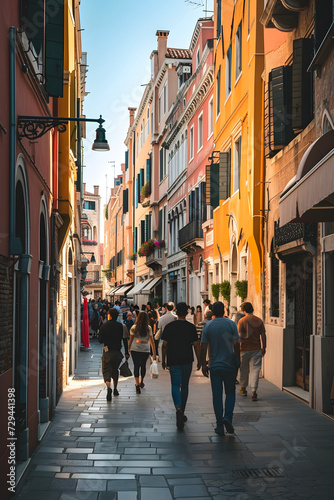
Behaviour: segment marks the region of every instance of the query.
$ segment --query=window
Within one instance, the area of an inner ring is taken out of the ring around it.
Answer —
[[[220,93],[221,81],[221,69],[220,67],[217,74],[216,83],[216,116],[218,117],[220,113],[221,105],[220,99],[221,99]]]
[[[213,97],[212,97],[209,102],[208,109],[208,137],[210,137],[212,135],[213,131]]]
[[[153,109],[151,112],[151,133],[153,136],[154,130],[154,124]]]
[[[164,149],[162,148],[160,149],[159,162],[159,171],[160,175],[159,177],[160,183],[163,180],[164,176]]]
[[[167,86],[167,82],[166,82],[163,89],[163,113],[166,114],[168,107],[168,103]]]
[[[239,189],[240,185],[240,175],[241,153],[241,137],[239,137],[239,138],[234,144],[234,154],[233,175],[233,192],[235,192]]]
[[[190,162],[193,159],[194,155],[194,126],[192,126],[190,130]]]
[[[203,146],[203,114],[202,112],[198,119],[198,152]]]
[[[200,60],[200,49],[198,48],[196,55],[196,70],[199,66]]]
[[[145,141],[145,123],[143,118],[141,126],[141,146],[142,148]]]
[[[236,34],[235,43],[235,76],[236,80],[238,79],[242,71],[242,30],[241,23],[240,23],[237,30]]]
[[[186,105],[186,99],[184,96],[183,101],[183,106],[185,109]]]
[[[147,114],[146,130],[146,134],[148,138],[149,135],[150,123],[150,110],[148,107]]]
[[[222,7],[221,3],[221,0],[217,0],[216,3],[216,20],[217,18],[216,34],[217,38],[219,38],[221,34],[222,28],[221,9]]]
[[[84,204],[84,209],[89,210],[95,210],[95,201],[85,201]]]
[[[232,57],[231,50],[231,45],[230,45],[227,52],[226,57],[226,99],[227,99],[231,92],[231,55]]]
[[[158,115],[159,123],[161,122],[161,118],[162,114],[161,109],[161,97],[160,95],[158,102]]]

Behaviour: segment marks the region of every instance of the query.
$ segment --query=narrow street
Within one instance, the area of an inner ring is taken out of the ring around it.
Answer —
[[[75,377],[64,391],[46,435],[34,453],[29,466],[14,498],[20,500],[112,500],[233,499],[240,500],[278,498],[282,499],[305,498],[321,500],[334,499],[332,466],[334,434],[334,423],[291,396],[278,390],[275,386],[262,379],[259,388],[259,401],[255,403],[249,398],[242,398],[238,393],[234,419],[235,435],[220,437],[215,435],[210,385],[200,372],[193,371],[186,414],[188,418],[183,434],[177,431],[170,392],[169,373],[161,370],[158,380],[147,379],[141,395],[135,395],[134,378],[120,378],[119,387],[120,395],[107,404],[105,387],[102,381],[100,361],[101,346],[93,339],[91,352],[81,352]]]

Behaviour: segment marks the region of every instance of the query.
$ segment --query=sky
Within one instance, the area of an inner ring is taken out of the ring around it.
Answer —
[[[101,207],[106,203],[106,185],[108,189],[108,196],[113,185],[114,171],[116,175],[121,172],[120,166],[124,161],[125,147],[124,143],[129,125],[129,116],[128,107],[138,107],[144,90],[143,86],[150,81],[150,53],[157,48],[157,38],[155,34],[157,30],[170,30],[167,47],[176,48],[188,48],[198,18],[213,15],[213,0],[191,0],[130,0],[126,1],[112,0],[81,0],[80,8],[82,45],[82,50],[87,53],[88,72],[86,82],[86,92],[90,92],[84,99],[84,113],[87,118],[99,118],[100,113],[106,121],[104,125],[110,148],[109,152],[95,152],[91,150],[98,124],[86,123],[86,138],[84,142],[84,182],[86,182],[86,190],[92,192],[94,185],[100,185]],[[206,14],[203,9],[211,10]]]

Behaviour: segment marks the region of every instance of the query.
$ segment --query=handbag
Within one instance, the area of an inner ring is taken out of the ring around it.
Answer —
[[[157,362],[154,360],[151,365],[150,370],[150,374],[152,379],[154,379],[158,378],[159,374],[158,369]]]
[[[132,376],[132,373],[128,365],[128,361],[127,360],[120,366],[119,371],[120,369],[120,374],[124,377],[128,377]]]
[[[160,340],[162,331],[161,328],[159,328],[154,336],[155,341],[156,340]]]

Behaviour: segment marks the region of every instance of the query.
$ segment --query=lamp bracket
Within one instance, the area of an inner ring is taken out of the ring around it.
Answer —
[[[40,139],[42,136],[53,128],[58,126],[58,131],[62,133],[66,131],[66,125],[70,122],[98,122],[101,128],[105,120],[103,120],[101,114],[99,119],[79,118],[68,117],[38,116],[18,116],[18,135],[20,139],[24,137],[30,140]]]

